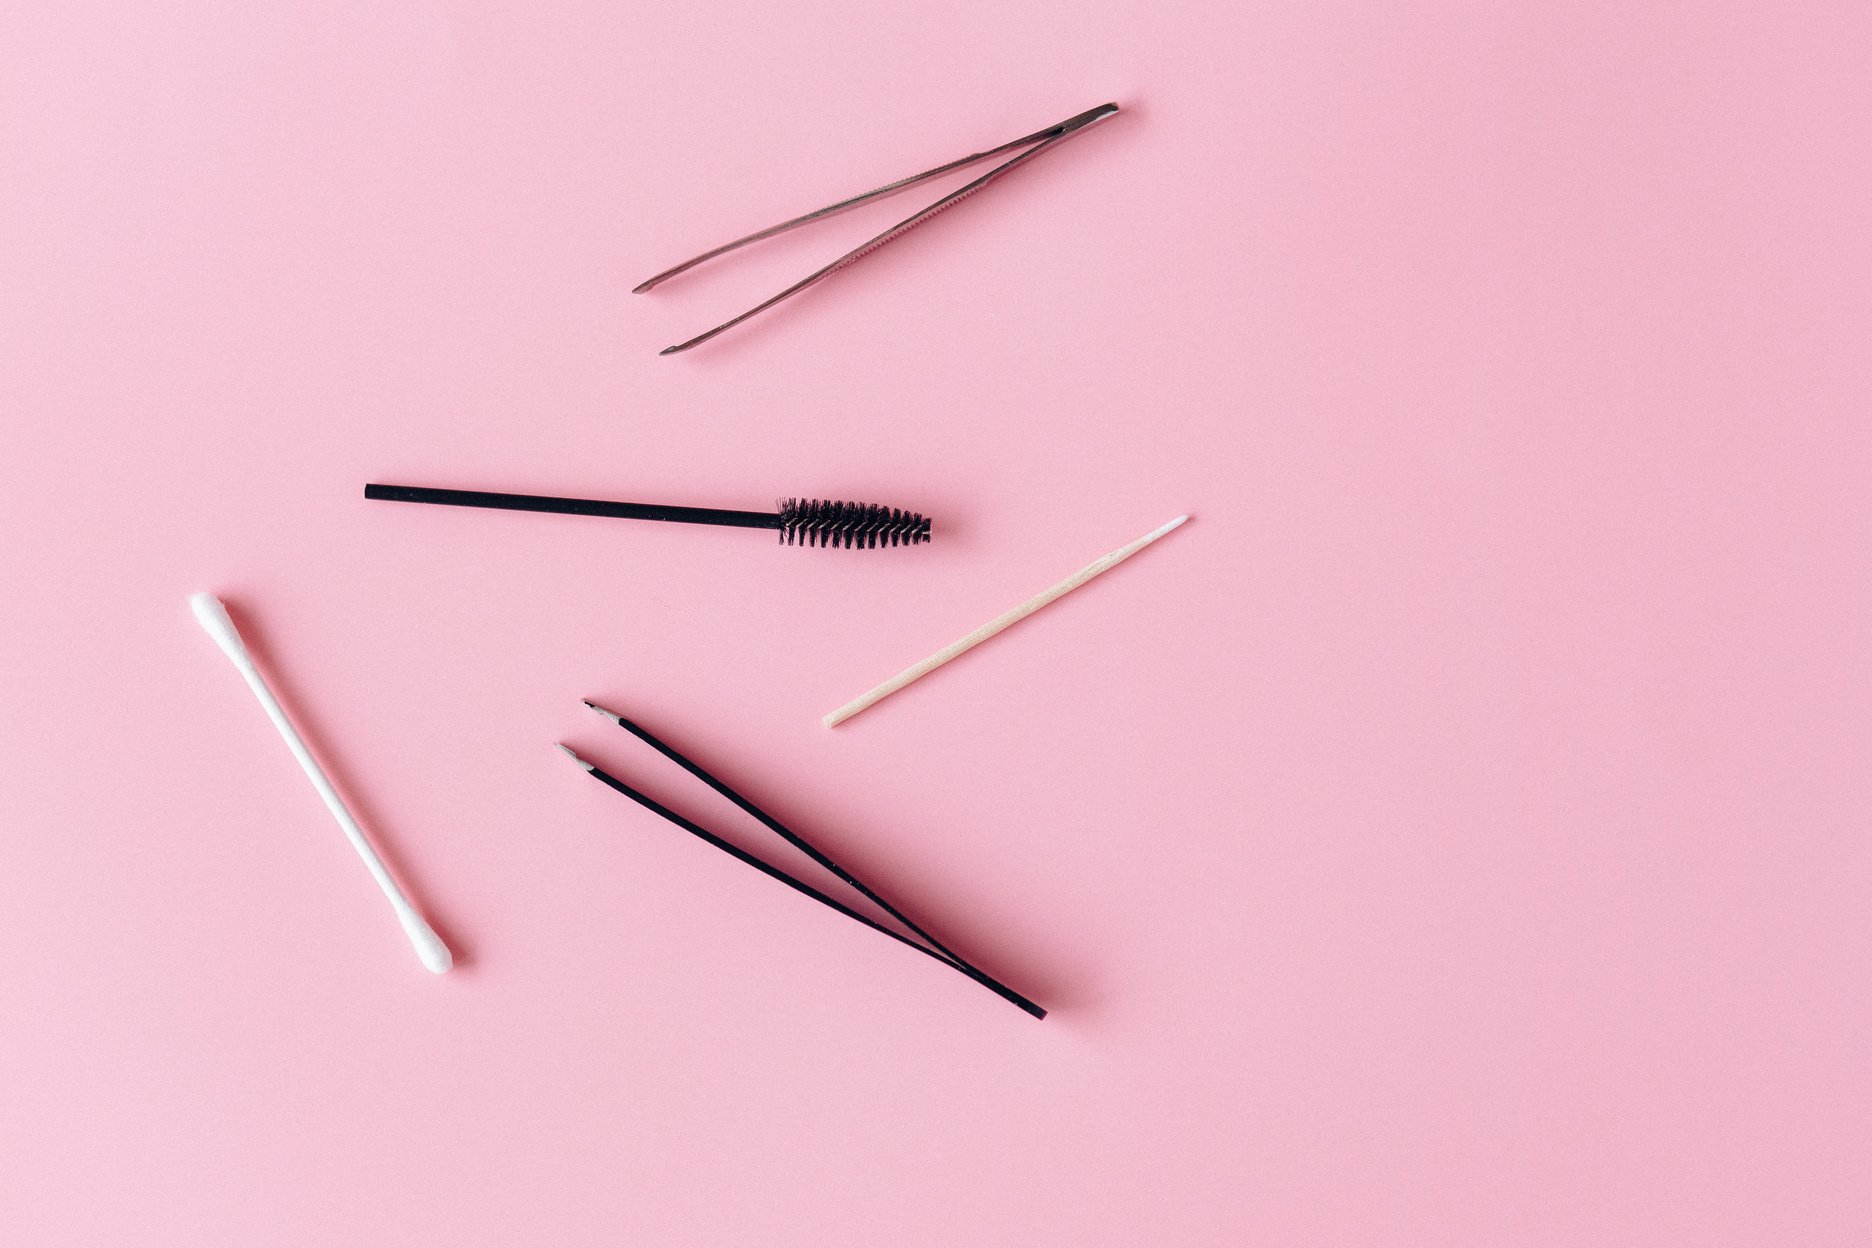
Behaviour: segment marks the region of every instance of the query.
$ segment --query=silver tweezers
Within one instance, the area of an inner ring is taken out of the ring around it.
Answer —
[[[895,225],[798,282],[747,311],[695,337],[660,351],[664,356],[689,350],[816,284],[896,238],[1069,137],[1119,112],[1118,104],[1107,103],[1035,133],[903,179],[759,231],[703,253],[654,276],[637,286],[632,293],[643,293],[696,266],[741,247],[844,212],[874,200],[884,198],[931,179],[1022,148],[1028,149]]]

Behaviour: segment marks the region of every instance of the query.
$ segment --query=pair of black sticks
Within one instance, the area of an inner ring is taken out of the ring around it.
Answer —
[[[584,700],[586,707],[621,727],[709,787],[881,909],[919,939],[913,939],[882,924],[741,849],[645,795],[562,744],[558,747],[593,777],[652,812],[742,862],[867,927],[880,932],[960,972],[1036,1018],[1045,1018],[1046,1010],[980,970],[946,946],[836,862],[714,776],[621,714]]]

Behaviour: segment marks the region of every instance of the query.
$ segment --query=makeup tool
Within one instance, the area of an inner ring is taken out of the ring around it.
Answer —
[[[400,888],[258,670],[223,602],[206,592],[191,595],[190,602],[195,617],[239,671],[386,897],[424,966],[436,974],[446,973],[453,965],[452,954]]]
[[[621,727],[712,789],[884,911],[919,939],[914,939],[870,918],[816,888],[767,863],[655,801],[562,744],[557,746],[590,775],[662,818],[768,876],[873,930],[880,932],[964,974],[1035,1017],[1043,1019],[1046,1010],[992,978],[935,939],[903,913],[828,857],[721,781],[624,716],[586,700],[586,707]]]
[[[882,199],[929,180],[1023,148],[1027,149],[952,193],[941,198],[757,306],[687,341],[666,348],[659,354],[666,355],[686,351],[801,292],[860,259],[1061,142],[1120,111],[1116,103],[1106,103],[1040,131],[895,182],[789,220],[712,249],[660,273],[636,287],[634,293],[643,293],[688,270],[736,249],[839,214],[875,200]]]
[[[824,717],[823,722],[828,729],[834,727],[962,654],[1115,566],[1186,522],[1190,516],[1183,515],[1097,560],[915,665]]]
[[[932,537],[932,522],[920,514],[874,504],[786,498],[779,503],[777,512],[746,511],[375,484],[363,487],[367,499],[778,530],[780,544],[824,547],[871,548],[928,543]]]

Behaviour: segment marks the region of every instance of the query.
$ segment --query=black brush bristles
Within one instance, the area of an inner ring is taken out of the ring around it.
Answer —
[[[932,534],[931,520],[919,514],[881,505],[852,502],[787,498],[778,502],[781,544],[849,548],[876,548],[881,546],[914,545],[930,542]]]

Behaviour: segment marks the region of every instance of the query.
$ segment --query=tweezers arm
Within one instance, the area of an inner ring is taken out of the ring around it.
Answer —
[[[634,288],[633,293],[644,293],[671,278],[736,249],[839,214],[873,201],[886,198],[925,182],[1032,144],[1048,145],[1119,111],[1117,103],[1107,103],[1043,130],[897,181],[745,236],[707,251],[653,276]]]

